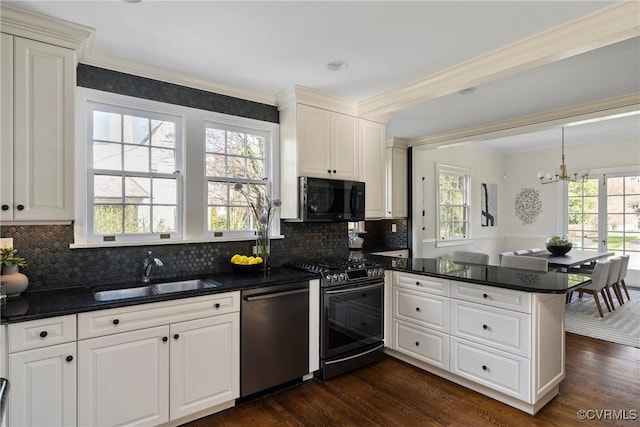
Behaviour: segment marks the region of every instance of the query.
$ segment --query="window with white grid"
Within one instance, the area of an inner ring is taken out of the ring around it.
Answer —
[[[437,234],[439,243],[453,242],[469,238],[469,203],[470,169],[439,164],[436,165],[437,185]]]

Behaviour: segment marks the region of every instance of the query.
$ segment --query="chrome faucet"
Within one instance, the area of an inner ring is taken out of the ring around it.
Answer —
[[[143,264],[142,283],[149,283],[151,274],[154,266],[160,267],[164,265],[162,261],[158,258],[152,256],[152,251],[148,251],[148,254]]]

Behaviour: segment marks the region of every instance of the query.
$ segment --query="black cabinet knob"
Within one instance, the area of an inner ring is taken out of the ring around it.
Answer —
[[[483,299],[484,297],[485,299],[489,297],[488,296],[485,292],[483,295]]]
[[[9,206],[5,204],[3,204],[1,208],[4,212],[5,211],[9,210]]]
[[[329,173],[331,173],[331,170],[329,169],[326,171]]]
[[[166,336],[162,338],[163,343],[164,342],[167,342],[168,340],[168,336],[167,338]]]
[[[418,346],[419,346],[419,342],[415,342],[415,345]]]
[[[485,324],[483,324],[482,327],[484,330],[488,329],[488,326]]]
[[[176,340],[179,339],[179,334],[174,334],[173,338]]]
[[[18,206],[17,204],[17,209],[20,211],[24,210],[25,206],[24,208],[24,205],[20,204]]]
[[[119,323],[119,319],[115,319],[111,322],[115,325],[118,325]]]
[[[47,331],[41,331],[39,335],[41,338],[45,338],[48,334]]]
[[[418,281],[416,281],[416,285],[419,286],[421,286],[421,283]]]
[[[418,307],[416,307],[416,311],[419,312],[420,312],[420,308]]]
[[[221,308],[220,307],[220,303],[215,303],[214,307],[217,309]]]
[[[66,357],[66,361],[69,362],[71,362],[73,360],[73,356],[70,355]]]
[[[482,365],[482,369],[486,371],[487,370],[487,366],[486,365]]]
[[[335,169],[331,172],[335,173],[333,174],[337,173]]]

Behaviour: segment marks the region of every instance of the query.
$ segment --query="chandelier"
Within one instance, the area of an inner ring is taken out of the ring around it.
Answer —
[[[565,163],[564,144],[564,127],[562,127],[562,162],[558,170],[549,172],[539,171],[537,176],[541,183],[542,184],[546,184],[564,181],[573,182],[586,181],[590,171],[586,170],[576,171],[569,171]]]

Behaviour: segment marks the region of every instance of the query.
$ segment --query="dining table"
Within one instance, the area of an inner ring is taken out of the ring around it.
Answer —
[[[603,251],[581,250],[572,250],[563,255],[555,255],[546,251],[537,253],[527,254],[529,256],[539,257],[547,259],[549,270],[563,271],[565,272],[572,268],[590,264],[592,265],[599,259],[607,258],[614,255],[614,252]]]

